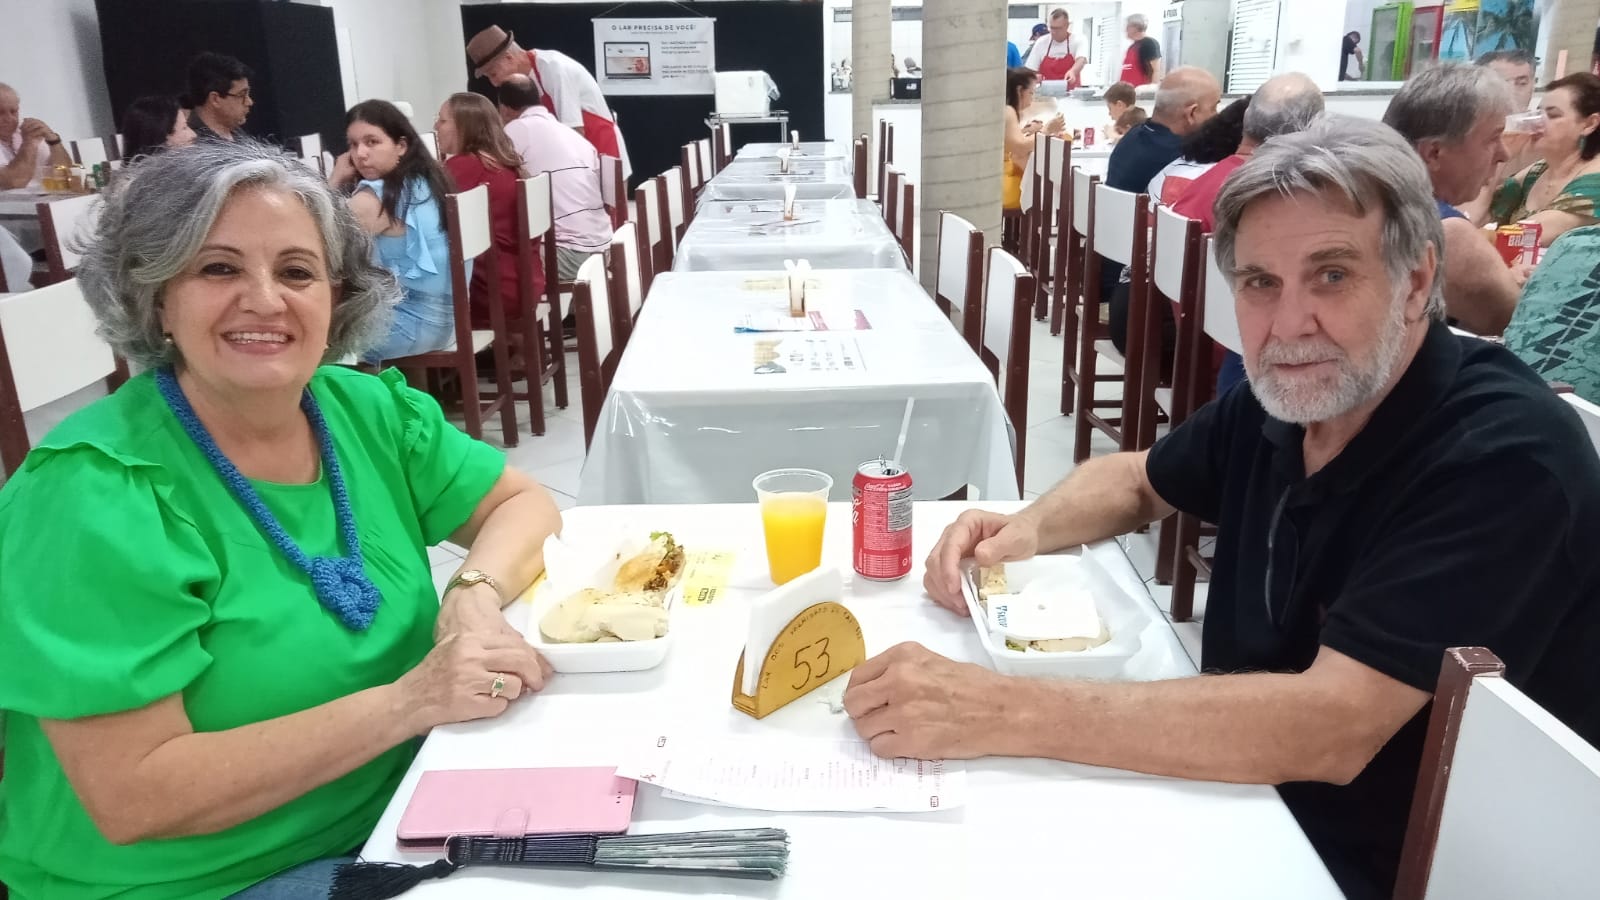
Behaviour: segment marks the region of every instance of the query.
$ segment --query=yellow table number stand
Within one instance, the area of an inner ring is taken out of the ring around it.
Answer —
[[[855,667],[867,658],[860,623],[837,599],[843,595],[842,579],[837,569],[829,567],[808,573],[774,591],[752,605],[750,635],[737,666],[732,694],[733,707],[759,720]],[[745,667],[753,658],[761,662],[752,690],[746,691]]]

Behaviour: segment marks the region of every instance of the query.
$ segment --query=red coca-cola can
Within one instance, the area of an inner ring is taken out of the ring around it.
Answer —
[[[882,459],[862,463],[853,479],[852,511],[854,571],[861,577],[877,581],[895,581],[910,573],[912,562],[912,479],[908,471]]]

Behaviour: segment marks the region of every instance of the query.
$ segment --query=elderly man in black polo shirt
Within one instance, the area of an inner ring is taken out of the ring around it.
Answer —
[[[1530,370],[1497,344],[1455,336],[1445,327],[1439,260],[1442,232],[1427,172],[1405,141],[1381,123],[1330,116],[1301,133],[1273,139],[1235,173],[1216,202],[1218,266],[1232,275],[1249,384],[1201,409],[1147,452],[1097,457],[1018,515],[967,511],[941,537],[929,558],[925,584],[934,601],[965,615],[956,566],[967,556],[986,566],[1109,538],[1182,509],[1219,524],[1216,557],[1204,624],[1201,677],[1154,683],[1047,682],[1004,677],[906,643],[857,667],[843,701],[859,732],[879,755],[933,758],[996,755],[1052,758],[1197,779],[1275,784],[1342,888],[1353,899],[1391,894],[1431,698],[1445,647],[1486,645],[1505,660],[1509,679],[1592,742],[1600,739],[1600,557],[1591,546],[1600,529],[1600,462],[1575,414]]]

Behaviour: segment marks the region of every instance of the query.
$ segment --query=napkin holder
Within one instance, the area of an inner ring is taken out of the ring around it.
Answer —
[[[807,307],[806,288],[810,273],[810,267],[808,261],[802,260],[797,264],[791,260],[785,260],[787,287],[789,295],[789,316],[796,318],[807,316]]]
[[[755,695],[742,693],[742,687],[747,655],[742,653],[735,673],[732,700],[733,707],[757,719],[761,719],[855,667],[866,659],[865,643],[859,623],[850,611],[837,602],[828,601],[810,606],[794,617],[780,633],[760,661],[761,668]]]
[[[791,138],[791,149],[795,152],[800,152],[800,135],[798,130],[791,130],[790,134]]]

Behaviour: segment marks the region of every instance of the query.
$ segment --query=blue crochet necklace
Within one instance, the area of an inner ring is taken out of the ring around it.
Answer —
[[[303,391],[301,404],[319,444],[322,465],[329,479],[337,520],[346,553],[345,557],[309,557],[290,537],[248,481],[218,447],[204,425],[199,420],[169,367],[164,367],[155,372],[157,387],[181,425],[261,530],[293,565],[309,576],[319,602],[351,630],[363,631],[372,623],[382,595],[366,575],[355,521],[328,427],[309,388]]]

